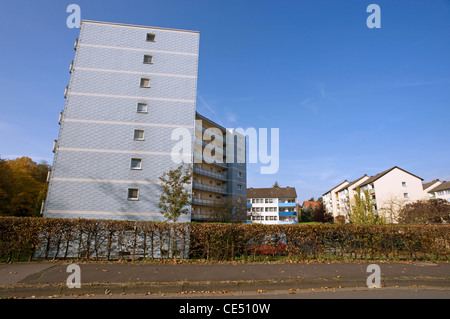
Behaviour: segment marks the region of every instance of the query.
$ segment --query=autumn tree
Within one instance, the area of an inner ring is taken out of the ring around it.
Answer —
[[[299,215],[299,222],[311,222],[311,217],[312,217],[314,213],[314,209],[312,207],[308,207],[300,210]]]
[[[354,196],[354,203],[351,208],[349,212],[349,219],[350,223],[364,225],[384,224],[384,218],[380,217],[373,209],[373,205],[371,201],[369,190],[367,189],[362,190],[358,187]]]
[[[38,164],[28,157],[22,157],[12,160],[8,160],[0,159],[0,215],[15,216],[39,216],[41,203],[45,199],[47,188],[46,178],[50,166],[45,162]]]
[[[314,210],[312,215],[311,217],[311,221],[316,222],[327,223],[331,223],[333,220],[334,219],[332,214],[327,212],[324,206],[322,205],[318,205]]]
[[[245,201],[241,198],[237,198],[229,197],[221,201],[221,204],[212,208],[213,221],[218,222],[237,223],[241,223],[246,221],[247,217],[247,207]]]
[[[419,200],[412,203],[406,205],[400,210],[399,215],[399,223],[406,224],[435,224],[450,223],[450,203],[445,200],[441,199],[430,199],[428,200]]]
[[[383,201],[383,205],[382,206],[378,208],[378,210],[383,216],[389,224],[390,223],[397,223],[400,211],[409,203],[409,199],[405,198],[392,194],[389,198]]]
[[[160,209],[160,213],[169,221],[176,222],[182,214],[187,214],[189,211],[189,207],[191,196],[190,190],[187,186],[191,185],[192,174],[192,170],[190,166],[186,168],[181,164],[178,168],[170,170],[162,175],[159,179],[161,182],[162,192],[160,196],[160,201],[158,205]]]

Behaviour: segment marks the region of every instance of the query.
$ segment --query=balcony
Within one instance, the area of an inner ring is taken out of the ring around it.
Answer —
[[[286,212],[280,211],[279,214],[279,216],[295,216],[298,214],[294,211],[290,211]]]
[[[278,203],[278,207],[288,208],[291,207],[295,207],[298,205],[295,203]]]
[[[227,165],[224,160],[223,163],[219,163],[215,162],[213,158],[207,158],[211,160],[210,163],[206,161],[205,160],[202,154],[199,154],[199,152],[194,150],[194,163],[199,164],[200,164],[204,163],[218,166],[222,168],[227,168]]]
[[[223,201],[219,200],[211,199],[206,199],[192,198],[192,205],[212,206],[219,206],[223,204]]]
[[[211,137],[211,134],[208,134],[211,132],[204,132],[208,129],[213,129],[216,127],[206,127],[202,125],[201,128],[201,130],[199,126],[194,127],[196,128],[194,129],[199,133],[201,132],[202,134],[200,135],[205,136]],[[226,141],[223,137],[226,133],[221,130],[218,128],[221,133],[222,134],[218,136],[214,136],[214,139],[223,143],[226,143]]]
[[[193,188],[195,189],[209,191],[222,194],[227,194],[227,190],[225,188],[218,186],[211,185],[194,182],[193,183]]]
[[[226,149],[226,144],[220,143],[215,142],[215,140],[209,140],[201,139],[196,137],[193,142],[199,146],[205,147],[209,145],[210,143],[214,143],[211,145],[217,147],[216,149],[217,151],[217,148],[222,148],[224,154]]]
[[[227,177],[226,174],[216,172],[208,170],[194,166],[193,170],[195,174],[196,173],[201,175],[210,177],[224,181],[227,181]]]

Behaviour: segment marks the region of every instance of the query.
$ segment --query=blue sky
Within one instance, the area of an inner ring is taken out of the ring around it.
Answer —
[[[200,47],[197,100],[197,111],[227,128],[280,128],[280,168],[276,175],[259,174],[261,164],[248,164],[248,187],[270,187],[276,179],[282,186],[295,186],[300,201],[319,196],[345,179],[352,180],[365,174],[373,175],[393,166],[398,166],[428,181],[433,179],[450,180],[450,146],[450,0],[418,1],[380,1],[376,0],[306,1],[167,0],[163,1],[32,1],[16,0],[2,3],[0,13],[1,42],[0,53],[0,157],[5,158],[29,156],[36,160],[53,161],[52,145],[59,132],[58,115],[64,105],[63,91],[69,80],[69,64],[74,55],[73,43],[80,30],[66,28],[66,6],[72,3],[80,5],[82,19],[156,26],[200,31]],[[381,7],[381,29],[368,29],[366,7],[373,2]]]

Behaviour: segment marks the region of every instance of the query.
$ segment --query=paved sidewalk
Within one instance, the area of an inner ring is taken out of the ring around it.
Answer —
[[[79,262],[81,273],[81,288],[68,288],[65,282],[71,273],[67,272],[68,262],[33,262],[24,263],[0,264],[0,298],[60,295],[89,294],[103,295],[107,294],[160,293],[179,293],[193,291],[250,291],[286,289],[300,289],[330,287],[367,287],[366,281],[371,272],[366,271],[369,263],[358,262],[350,263],[341,262],[321,263],[185,263],[178,264],[162,263],[111,263]],[[413,262],[409,263],[398,262],[378,262],[381,269],[381,285],[386,287],[411,286],[450,287],[450,263]]]

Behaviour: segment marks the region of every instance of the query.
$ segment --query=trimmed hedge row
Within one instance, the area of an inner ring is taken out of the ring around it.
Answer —
[[[115,260],[124,258],[133,260],[162,258],[175,259],[184,258],[214,260],[259,260],[281,255],[290,260],[325,259],[449,259],[450,251],[450,225],[387,225],[367,226],[334,224],[280,225],[204,223],[165,223],[146,221],[128,221],[14,217],[0,218],[0,261],[19,261],[35,259],[64,259],[69,258],[103,260]]]

